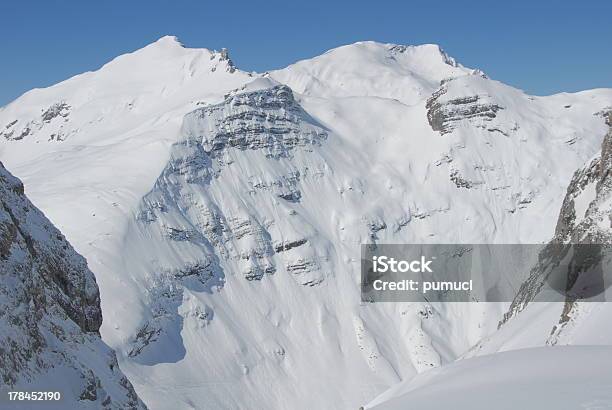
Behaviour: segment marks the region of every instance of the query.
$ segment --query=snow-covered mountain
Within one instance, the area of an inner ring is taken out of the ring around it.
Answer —
[[[0,370],[3,407],[21,404],[8,402],[7,391],[32,391],[57,392],[61,395],[52,401],[39,404],[36,408],[66,408],[67,403],[74,408],[101,409],[142,409],[146,408],[138,398],[131,384],[120,370],[114,353],[102,341],[98,331],[102,321],[98,288],[93,274],[88,270],[85,260],[75,252],[64,237],[25,196],[23,184],[4,169],[0,162]],[[28,408],[34,408],[32,403],[28,403]]]
[[[174,38],[166,37],[142,49],[114,60],[97,71],[77,76],[50,88],[31,91],[0,110],[0,160],[26,183],[28,194],[86,258],[100,286],[103,318],[102,338],[117,351],[120,366],[149,408],[358,408],[394,384],[434,367],[452,362],[495,331],[507,306],[475,304],[361,304],[359,292],[359,244],[364,243],[544,243],[551,239],[571,176],[598,152],[607,129],[601,113],[612,106],[612,90],[604,89],[542,97],[531,96],[460,65],[435,45],[407,46],[364,42],[342,47],[277,71],[261,74],[243,72],[232,65],[227,53],[185,48]]]

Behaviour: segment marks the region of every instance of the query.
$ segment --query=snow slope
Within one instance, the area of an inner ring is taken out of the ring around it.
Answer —
[[[86,258],[101,288],[103,316],[102,336],[118,353],[119,364],[150,408],[356,408],[394,384],[430,368],[453,361],[495,329],[505,307],[476,305],[361,304],[359,296],[359,245],[366,242],[529,243],[549,241],[571,174],[598,151],[607,126],[597,113],[612,105],[612,90],[605,89],[535,98],[460,65],[434,45],[409,47],[369,42],[345,46],[269,74],[247,74],[233,67],[226,53],[184,48],[174,39],[166,37],[143,49],[118,58],[93,73],[86,73],[44,90],[34,90],[0,110],[0,159],[26,183],[29,195]]]
[[[531,348],[462,360],[445,367],[431,370],[389,390],[367,405],[364,409],[389,410],[417,409],[421,410],[454,409],[487,410],[493,408],[501,410],[508,409],[556,409],[563,410],[586,409],[604,409],[612,407],[612,376],[609,369],[612,364],[612,348],[608,346],[564,346],[551,348]]]

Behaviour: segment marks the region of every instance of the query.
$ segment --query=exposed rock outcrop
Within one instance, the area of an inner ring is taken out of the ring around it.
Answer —
[[[0,367],[1,387],[13,390],[27,391],[31,390],[60,391],[65,408],[128,409],[145,408],[129,382],[119,369],[114,352],[101,341],[99,330],[102,320],[99,292],[95,279],[84,258],[77,254],[64,237],[25,196],[22,183],[6,171],[0,163]]]
[[[290,88],[284,85],[277,85],[270,88],[240,93],[229,97],[220,104],[199,109],[186,116],[187,132],[200,139],[206,153],[215,158],[219,158],[226,149],[230,147],[242,150],[264,150],[267,156],[272,158],[287,157],[295,147],[319,143],[327,137],[327,133],[321,128],[310,124],[306,121],[309,117],[296,102]]]
[[[16,120],[10,122],[0,129],[0,137],[9,140],[21,140],[31,135],[44,128],[49,128],[49,141],[53,140],[60,141],[66,138],[68,133],[64,128],[64,123],[68,121],[72,107],[64,101],[60,101],[43,110],[40,116],[27,122]]]
[[[485,122],[490,121],[496,117],[498,111],[504,108],[492,101],[490,97],[485,95],[474,95],[448,99],[442,98],[447,92],[447,88],[446,84],[442,84],[440,88],[434,92],[430,98],[426,101],[427,116],[429,123],[433,130],[439,132],[443,135],[452,132],[458,122],[462,120],[471,120],[477,118]]]
[[[612,112],[603,114],[609,129],[602,143],[601,152],[583,168],[576,171],[569,185],[559,215],[554,237],[539,255],[539,263],[531,272],[529,277],[522,285],[508,312],[503,317],[500,326],[525,308],[528,304],[536,299],[546,283],[555,288],[552,276],[557,267],[567,265],[567,283],[559,291],[565,294],[565,304],[558,323],[551,331],[552,344],[563,327],[570,319],[577,303],[583,298],[593,297],[606,290],[603,278],[585,278],[586,272],[594,271],[599,274],[596,267],[603,262],[608,264],[612,248]]]

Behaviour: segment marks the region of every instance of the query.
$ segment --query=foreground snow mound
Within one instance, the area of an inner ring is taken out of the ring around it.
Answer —
[[[98,332],[102,319],[98,289],[93,274],[88,270],[85,260],[75,252],[64,237],[24,195],[24,188],[20,181],[8,173],[0,162],[0,364],[2,401],[6,404],[6,391],[59,391],[63,396],[57,408],[134,408],[145,408],[136,395],[130,383],[120,371],[114,353],[102,341]],[[44,403],[43,408],[52,408],[53,404]]]
[[[564,410],[587,409],[606,409],[612,407],[612,374],[609,370],[612,365],[612,346],[563,346],[525,349],[462,360],[421,374],[407,382],[399,384],[371,402],[364,408],[375,410],[445,410],[449,409],[466,410],[484,410],[547,409]]]

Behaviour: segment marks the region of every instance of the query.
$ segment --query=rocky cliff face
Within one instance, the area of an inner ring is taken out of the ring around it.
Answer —
[[[456,127],[458,122],[464,120],[470,120],[474,119],[479,120],[482,128],[486,128],[490,131],[499,131],[494,126],[486,127],[487,123],[496,118],[496,113],[504,108],[493,102],[491,97],[487,95],[473,95],[454,98],[447,98],[448,89],[444,81],[438,90],[436,90],[428,100],[426,104],[428,121],[433,130],[440,132],[442,135],[450,133]]]
[[[603,117],[610,128],[602,143],[601,152],[586,166],[575,173],[569,187],[561,209],[555,233],[555,240],[561,242],[584,243],[612,243],[612,110],[599,114]]]
[[[316,235],[315,230],[292,211],[287,214],[288,222],[276,221],[261,207],[238,204],[232,200],[238,196],[228,181],[238,181],[246,172],[250,175],[248,187],[239,186],[239,190],[246,189],[253,200],[262,199],[280,209],[300,203],[302,178],[310,172],[300,161],[303,157],[316,156],[311,147],[322,145],[328,133],[308,115],[295,100],[289,87],[264,79],[249,87],[230,92],[222,103],[199,108],[185,116],[181,133],[184,137],[174,145],[169,163],[151,192],[144,198],[134,226],[148,241],[177,254],[180,266],[157,258],[153,259],[146,275],[149,279],[145,286],[151,296],[147,305],[151,312],[150,319],[138,330],[128,355],[144,362],[159,360],[161,346],[172,344],[171,340],[180,339],[176,324],[183,325],[179,310],[184,297],[191,292],[213,293],[224,286],[227,275],[237,274],[249,281],[259,281],[278,272],[290,274],[300,285],[311,287],[319,285],[325,278],[325,259],[319,255],[309,239]],[[202,305],[195,309],[202,325],[207,325],[213,318],[214,312],[210,306]],[[266,175],[270,167],[279,167],[281,159],[288,170],[285,174]],[[283,226],[284,235],[279,235],[277,226]],[[248,164],[243,160],[248,156]]]
[[[120,371],[114,353],[100,339],[99,330],[102,320],[99,292],[94,276],[88,269],[85,259],[76,253],[64,237],[25,196],[23,184],[0,164],[0,373],[2,390],[32,390],[59,391],[62,395],[61,405],[65,408],[146,408],[136,395],[130,383]]]
[[[605,283],[597,283],[597,289],[587,289],[589,283],[585,282],[584,271],[600,263],[610,255],[612,239],[612,111],[605,111],[597,114],[602,116],[610,128],[604,138],[601,148],[601,152],[584,167],[576,171],[568,187],[561,209],[553,238],[540,254],[540,262],[532,271],[529,277],[521,287],[509,310],[500,322],[500,326],[521,311],[530,303],[536,300],[546,283],[551,283],[551,275],[555,267],[562,263],[567,264],[566,258],[570,257],[573,264],[578,267],[568,272],[567,288],[561,290],[566,292],[564,306],[558,323],[553,326],[549,340],[553,344],[564,327],[571,319],[577,308],[581,296],[592,297],[604,290]],[[580,283],[582,287],[579,294],[569,291]],[[597,246],[579,246],[580,244]]]
[[[209,107],[199,109],[189,114],[187,121],[192,127],[186,131],[193,136],[200,137],[206,154],[218,159],[230,147],[242,150],[265,150],[266,156],[270,158],[287,157],[293,148],[318,143],[326,138],[325,130],[307,123],[308,116],[295,101],[291,89],[284,85],[277,85],[264,89],[244,92],[228,97],[223,103]]]

